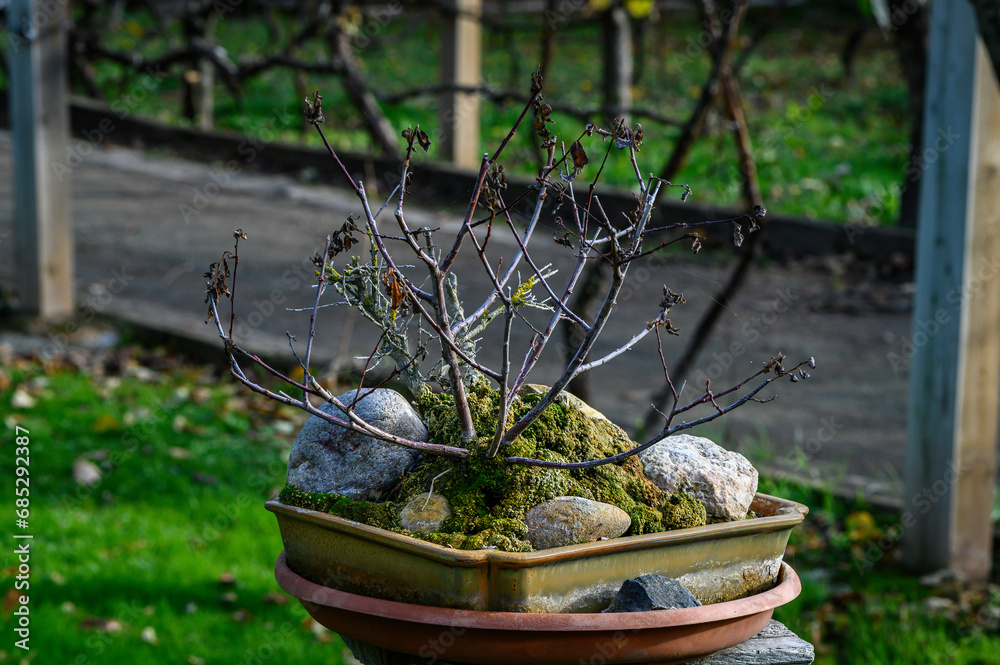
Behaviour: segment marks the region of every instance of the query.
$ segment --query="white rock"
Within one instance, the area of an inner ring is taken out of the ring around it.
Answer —
[[[289,459],[287,482],[302,491],[340,494],[354,499],[371,500],[395,483],[419,453],[413,450],[347,430],[313,415],[305,424],[294,443]],[[388,388],[366,392],[355,408],[355,413],[363,420],[388,433],[412,440],[426,441],[429,433],[416,411],[401,394]],[[345,420],[347,416],[329,402],[320,408]],[[338,398],[342,404],[349,405],[358,391],[351,390]]]
[[[563,496],[555,498],[535,506],[528,511],[524,520],[528,528],[527,536],[533,547],[537,550],[579,543],[596,541],[602,538],[615,538],[626,532],[631,525],[631,518],[625,511],[613,505],[580,497]]]
[[[578,409],[587,417],[611,422],[605,415],[574,395],[567,392],[562,392],[556,397],[555,402],[569,407]],[[520,391],[518,395],[523,396],[535,394],[544,394],[549,392],[550,387],[539,384],[525,384]]]
[[[725,449],[706,438],[685,434],[668,437],[638,454],[644,467],[645,475],[667,493],[687,492],[700,500],[704,505],[708,516],[732,521],[744,518],[755,495],[758,481],[758,472],[744,456]]]

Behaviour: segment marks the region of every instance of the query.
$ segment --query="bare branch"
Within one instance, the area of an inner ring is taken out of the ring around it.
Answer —
[[[778,379],[789,375],[803,365],[807,365],[809,361],[804,361],[789,371],[775,370],[775,374],[769,377],[752,390],[727,407],[720,407],[714,401],[714,397],[734,391],[735,387],[717,395],[708,392],[697,403],[711,402],[718,410],[706,416],[665,428],[654,437],[642,444],[624,452],[601,459],[578,462],[558,462],[519,457],[508,457],[506,461],[513,464],[565,469],[582,469],[620,462],[660,442],[665,438],[683,430],[707,423],[727,414],[751,401],[761,402],[754,397],[768,385]],[[670,415],[677,413],[676,408]],[[738,385],[744,385],[745,381]]]

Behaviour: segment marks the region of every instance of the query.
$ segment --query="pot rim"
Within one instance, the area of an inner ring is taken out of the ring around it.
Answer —
[[[640,612],[610,613],[548,614],[455,609],[411,604],[357,595],[316,584],[298,575],[288,567],[284,549],[276,561],[275,578],[283,590],[303,602],[359,614],[425,625],[488,630],[568,632],[589,631],[647,630],[676,626],[690,626],[739,619],[767,612],[796,598],[801,591],[801,582],[793,569],[783,561],[775,587],[749,597],[696,607]]]
[[[660,547],[667,543],[675,544],[723,537],[735,537],[749,533],[762,533],[792,528],[804,520],[809,511],[807,506],[793,501],[757,492],[750,507],[769,508],[774,511],[771,515],[735,521],[571,545],[530,552],[506,552],[495,550],[458,550],[314,510],[288,505],[274,498],[265,503],[266,509],[277,514],[281,514],[339,532],[350,531],[353,536],[383,544],[391,542],[395,548],[434,560],[446,561],[451,565],[477,566],[487,563],[499,567],[520,567],[528,564],[537,565],[593,555]]]

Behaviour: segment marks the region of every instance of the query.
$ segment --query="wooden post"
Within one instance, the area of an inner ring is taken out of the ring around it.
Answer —
[[[631,25],[628,12],[622,4],[616,2],[606,12],[603,28],[604,34],[604,115],[609,123],[617,117],[628,117],[632,104],[633,62]]]
[[[68,113],[65,3],[30,0],[14,0],[8,8],[11,83],[10,104],[14,174],[14,231],[16,238],[18,293],[22,308],[45,318],[64,317],[73,314],[73,248],[69,201],[69,174],[53,168],[56,163],[65,163],[69,122]]]
[[[917,277],[911,339],[904,343],[902,356],[912,355],[905,499],[903,516],[904,558],[910,568],[921,571],[952,569],[972,580],[987,580],[991,564],[992,529],[991,514],[996,465],[998,396],[1000,385],[1000,219],[1000,97],[968,0],[937,0],[932,3],[925,120],[922,187],[918,220]]]
[[[441,52],[442,84],[447,87],[477,87],[481,85],[481,28],[482,0],[446,0],[442,5]],[[458,166],[478,169],[482,160],[482,150],[480,144],[480,101],[477,93],[445,90],[440,97],[441,146],[445,157]]]
[[[198,58],[196,71],[197,80],[193,86],[192,93],[194,98],[195,116],[198,128],[205,130],[214,130],[214,101],[215,65],[209,58]],[[201,38],[208,44],[214,44],[217,19],[217,15],[214,13],[207,16],[201,26]]]

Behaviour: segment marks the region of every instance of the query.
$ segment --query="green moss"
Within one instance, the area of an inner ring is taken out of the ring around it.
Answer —
[[[397,529],[399,525],[399,511],[401,507],[391,502],[377,503],[356,500],[336,494],[312,493],[302,491],[290,485],[285,485],[279,494],[279,498],[283,503],[328,513],[354,521],[389,530]]]
[[[669,530],[700,526],[706,524],[706,512],[704,504],[688,493],[680,493],[669,496],[658,507],[662,514],[665,530]]]
[[[424,394],[417,403],[431,436],[431,442],[470,449],[473,454],[463,460],[429,457],[401,481],[392,501],[381,504],[354,501],[335,495],[309,494],[286,486],[280,497],[283,502],[336,514],[340,516],[459,549],[495,548],[506,551],[531,551],[523,518],[530,507],[558,496],[577,496],[616,505],[633,519],[627,536],[706,524],[703,504],[687,494],[667,495],[643,475],[641,463],[633,455],[620,464],[610,464],[574,471],[508,464],[505,457],[518,456],[557,461],[574,461],[604,458],[630,449],[635,445],[622,430],[606,420],[588,416],[567,399],[549,406],[521,436],[492,460],[483,455],[496,428],[500,395],[481,384],[468,390],[470,409],[479,439],[470,443],[463,442],[452,398],[447,394]],[[432,488],[446,498],[453,513],[436,533],[413,535],[399,527],[399,513],[410,499]],[[508,426],[539,402],[541,394],[523,396],[512,404]]]

